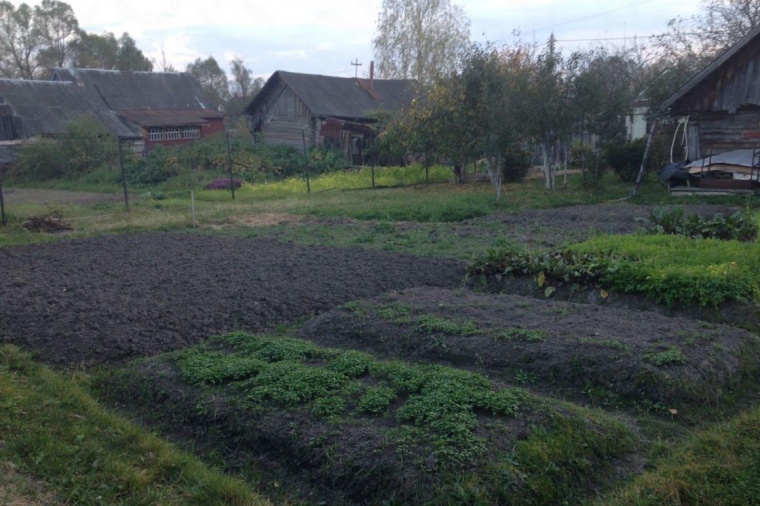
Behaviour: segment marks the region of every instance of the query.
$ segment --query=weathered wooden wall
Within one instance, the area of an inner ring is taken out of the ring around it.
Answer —
[[[702,157],[738,149],[753,149],[760,146],[760,110],[739,111],[735,114],[721,113],[701,113],[698,122],[700,134],[699,139]]]
[[[260,131],[266,143],[281,145],[288,145],[299,149],[303,149],[303,136],[305,132],[307,146],[318,144],[316,123],[317,119],[312,117],[308,109],[287,86],[282,85],[272,94],[272,98],[263,104],[252,117],[254,125],[259,124]]]
[[[760,107],[760,46],[760,37],[750,43],[728,60],[672,105],[672,111],[676,114],[684,114],[696,111],[722,111],[734,114],[742,108],[755,106]]]

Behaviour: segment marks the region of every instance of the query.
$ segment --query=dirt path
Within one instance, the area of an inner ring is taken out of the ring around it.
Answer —
[[[103,193],[75,191],[47,189],[7,188],[3,188],[3,194],[6,205],[10,206],[27,204],[50,205],[73,204],[86,204],[100,202],[119,202],[123,201],[123,194]],[[130,195],[131,198],[136,196]]]

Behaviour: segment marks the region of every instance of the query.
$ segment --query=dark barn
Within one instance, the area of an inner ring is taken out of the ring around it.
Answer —
[[[373,111],[397,112],[411,103],[417,90],[417,82],[413,80],[396,80],[374,79],[371,70],[369,79],[349,78],[276,71],[243,112],[250,117],[252,133],[261,136],[265,142],[280,145],[288,145],[301,149],[305,142],[307,146],[327,146],[343,150],[350,165],[362,165],[365,161],[362,153],[371,136],[371,125],[377,121],[373,116]]]

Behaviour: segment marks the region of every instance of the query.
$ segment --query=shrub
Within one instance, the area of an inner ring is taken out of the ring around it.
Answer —
[[[65,133],[57,139],[38,139],[23,146],[19,159],[15,164],[10,174],[15,179],[25,181],[43,181],[55,179],[74,179],[115,162],[117,149],[116,139],[95,121],[88,118],[81,118],[70,123]]]
[[[643,157],[646,145],[646,139],[641,138],[631,142],[627,142],[621,139],[616,139],[609,142],[604,146],[605,159],[615,172],[623,181],[632,182],[637,179],[638,174]],[[650,169],[652,164],[651,159],[645,168],[645,176]]]
[[[578,143],[571,145],[570,152],[571,166],[581,170],[582,180],[583,186],[589,188],[597,188],[607,168],[606,161],[601,159],[598,152],[589,145]]]

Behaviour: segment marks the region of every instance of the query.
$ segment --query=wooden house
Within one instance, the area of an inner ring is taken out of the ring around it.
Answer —
[[[680,120],[682,127],[686,132],[689,159],[693,160],[715,154],[740,149],[753,149],[760,145],[760,27],[757,27],[717,58],[660,105],[660,110],[673,120]]]
[[[184,144],[224,131],[224,118],[218,107],[191,74],[174,72],[129,72],[95,69],[57,69],[53,70],[52,78],[53,82],[70,82],[83,89],[95,92],[112,112],[141,130],[146,151],[159,144],[166,145]]]
[[[683,141],[683,158],[694,161],[682,169],[687,173],[686,185],[707,189],[718,189],[750,191],[760,187],[760,27],[757,27],[712,62],[660,105],[660,109],[666,118],[670,119],[675,130],[673,144]]]
[[[396,80],[374,79],[372,66],[369,79],[349,78],[276,71],[245,109],[243,113],[249,116],[252,133],[267,143],[292,146],[302,150],[304,145],[333,147],[343,151],[350,165],[360,165],[364,164],[363,151],[371,138],[371,125],[376,122],[375,111],[397,112],[411,103],[417,90],[417,82],[413,80]]]

